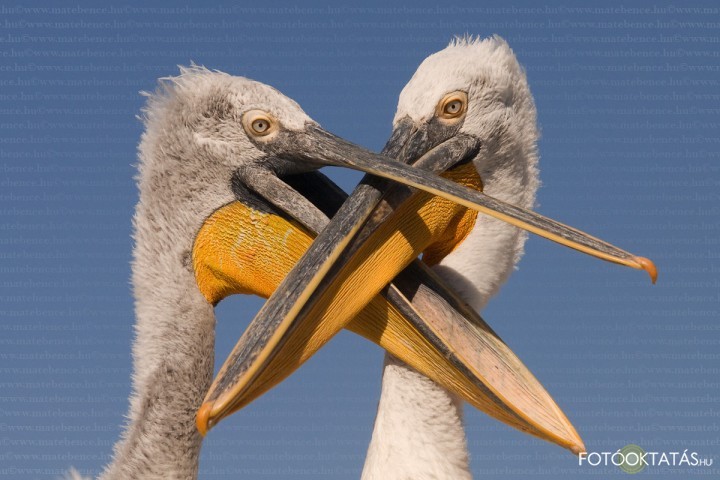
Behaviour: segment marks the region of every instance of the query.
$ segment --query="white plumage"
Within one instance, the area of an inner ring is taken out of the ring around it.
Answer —
[[[537,166],[538,156],[536,144],[539,137],[534,103],[524,72],[512,51],[504,40],[496,36],[484,40],[467,37],[453,40],[448,47],[424,60],[400,95],[395,122],[408,115],[417,125],[429,121],[439,100],[448,92],[463,90],[469,95],[467,116],[460,131],[478,136],[482,141],[482,148],[473,162],[483,181],[485,193],[522,208],[532,208],[539,183]],[[386,355],[380,403],[363,475],[363,480],[440,479],[467,479],[471,477],[462,418],[462,402],[444,389],[391,357]],[[472,231],[460,245],[434,268],[478,312],[507,279],[522,254],[527,234],[513,226],[480,214]]]

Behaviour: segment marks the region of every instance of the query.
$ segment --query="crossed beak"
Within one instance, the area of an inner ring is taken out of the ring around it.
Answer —
[[[417,258],[421,253],[425,262],[434,263],[460,243],[474,223],[478,211],[574,249],[605,260],[647,271],[655,282],[656,270],[651,261],[631,254],[591,236],[530,211],[509,205],[482,193],[482,182],[470,160],[482,146],[476,139],[459,134],[434,146],[417,130],[400,123],[384,151],[398,157],[400,161],[362,149],[311,124],[284,143],[284,150],[272,153],[308,164],[308,170],[324,165],[344,166],[369,173],[349,198],[318,172],[282,178],[283,183],[313,204],[317,211],[333,217],[321,231],[306,220],[306,208],[294,210],[285,203],[246,186],[235,201],[219,210],[206,221],[195,242],[193,260],[199,287],[213,304],[231,293],[253,293],[269,298],[243,335],[221,368],[197,415],[197,427],[203,435],[223,418],[240,409],[287,377],[344,327],[374,341],[396,357],[490,415],[522,431],[557,444],[577,453],[585,450],[581,438],[556,403],[523,364],[487,324]]]

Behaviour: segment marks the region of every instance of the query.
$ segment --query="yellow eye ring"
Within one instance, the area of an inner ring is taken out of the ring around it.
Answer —
[[[442,100],[438,104],[436,114],[439,118],[446,120],[453,120],[461,118],[467,112],[467,93],[460,91],[452,92],[444,96]]]
[[[277,123],[271,115],[261,110],[250,110],[243,115],[242,122],[244,128],[248,134],[254,137],[265,137],[276,131],[278,127]]]

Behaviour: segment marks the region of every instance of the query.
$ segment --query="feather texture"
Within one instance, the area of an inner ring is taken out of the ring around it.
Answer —
[[[460,131],[480,138],[482,147],[473,162],[483,181],[485,193],[522,208],[533,208],[539,183],[537,141],[539,137],[534,102],[528,86],[525,73],[507,43],[498,36],[483,39],[466,35],[452,40],[447,48],[426,58],[400,94],[395,123],[408,116],[417,124],[428,122],[434,114],[438,101],[451,92],[461,90],[468,94],[468,112]],[[465,434],[462,423],[462,402],[450,393],[391,357],[386,356],[382,385],[382,395],[363,474],[363,480],[448,479],[471,479]],[[433,268],[478,312],[505,282],[521,257],[527,235],[516,227],[480,214],[473,229],[465,240]]]

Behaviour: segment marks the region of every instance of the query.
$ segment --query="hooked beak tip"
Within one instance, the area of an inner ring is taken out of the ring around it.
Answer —
[[[572,445],[569,450],[570,450],[574,455],[579,456],[580,453],[586,452],[586,447],[582,444],[575,444],[577,445]]]
[[[658,273],[655,265],[650,259],[643,257],[634,257],[634,261],[638,263],[642,269],[646,271],[650,276],[652,283],[655,284],[657,280]]]
[[[196,417],[196,426],[201,435],[205,437],[208,432],[213,426],[210,417],[214,404],[214,402],[204,402],[198,411]]]

